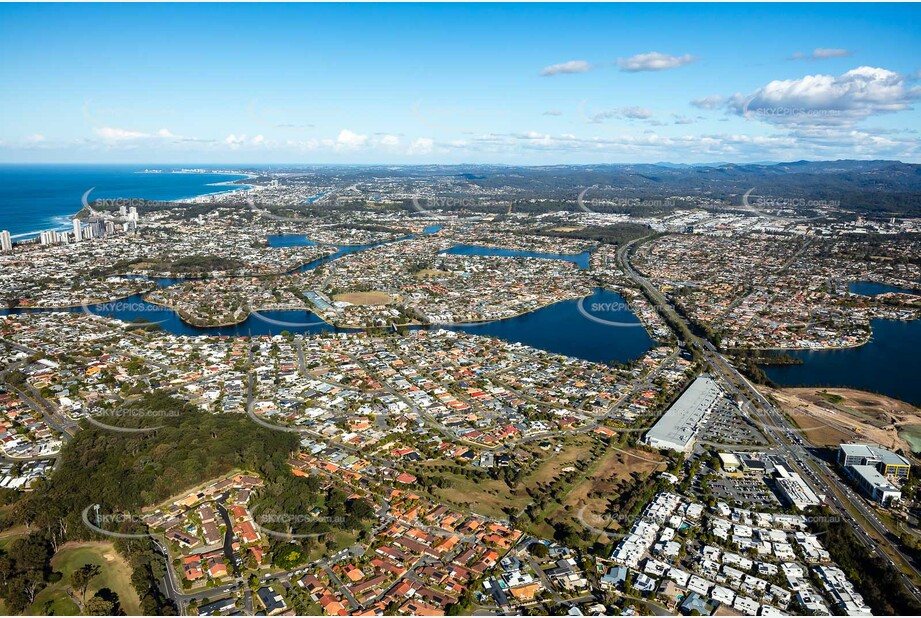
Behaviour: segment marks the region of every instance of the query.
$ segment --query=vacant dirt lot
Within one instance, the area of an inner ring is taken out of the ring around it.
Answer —
[[[334,300],[346,302],[356,305],[372,306],[391,304],[394,300],[389,294],[379,291],[369,291],[367,292],[355,292],[339,294],[334,296]]]
[[[884,396],[852,389],[836,388],[819,389],[814,388],[799,388],[774,389],[769,392],[802,430],[805,439],[818,446],[837,446],[841,441],[862,440],[878,443],[888,448],[910,452],[910,444],[898,434],[905,427],[921,425],[921,410],[910,404]]]

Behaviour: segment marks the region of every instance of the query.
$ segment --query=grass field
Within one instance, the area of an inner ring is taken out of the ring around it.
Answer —
[[[506,517],[509,508],[516,515],[532,502],[529,491],[537,493],[544,491],[561,475],[573,469],[577,462],[588,460],[598,439],[589,434],[567,436],[559,453],[553,448],[542,450],[537,442],[521,444],[515,452],[516,461],[530,462],[529,470],[514,489],[510,489],[504,481],[489,479],[470,479],[458,474],[432,470],[436,474],[449,477],[452,486],[435,490],[436,498],[480,514],[497,517]],[[601,516],[606,513],[610,499],[617,495],[635,475],[643,478],[661,467],[661,456],[634,449],[619,450],[609,446],[607,451],[589,468],[572,483],[561,488],[561,494],[546,508],[539,521],[532,526],[532,532],[552,537],[554,523],[565,522],[582,527],[577,515],[584,508],[587,513]],[[443,461],[422,462],[416,469],[421,472],[438,467]],[[586,543],[590,544],[595,539],[586,534]]]
[[[0,533],[0,549],[7,550],[14,541],[20,538],[27,536],[30,532],[30,528],[24,525],[16,525]]]
[[[593,439],[585,435],[568,436],[560,453],[539,448],[536,442],[522,444],[515,452],[516,461],[530,462],[531,467],[529,472],[523,476],[517,487],[513,491],[503,480],[483,479],[469,479],[459,474],[437,471],[436,474],[447,477],[451,480],[451,486],[436,490],[436,497],[450,504],[456,505],[484,515],[499,517],[506,517],[506,509],[510,508],[516,513],[525,508],[531,501],[528,490],[548,483],[566,468],[587,456],[593,444]],[[420,462],[417,469],[423,473],[428,469],[435,468],[446,462],[436,461]]]
[[[471,510],[475,512],[494,517],[506,517],[502,507],[510,507],[519,510],[527,505],[530,499],[522,490],[511,491],[504,481],[489,479],[484,480],[470,479],[458,474],[437,472],[437,474],[448,477],[451,481],[451,487],[436,489],[436,497],[444,502]],[[428,468],[436,467],[441,461],[424,462],[418,466],[418,470],[424,471]]]
[[[586,547],[596,539],[583,523],[583,519],[594,527],[603,529],[610,527],[600,522],[606,521],[611,499],[623,492],[634,479],[644,478],[657,470],[663,469],[663,460],[661,456],[634,449],[621,449],[610,448],[564,491],[551,506],[545,510],[541,519],[533,528],[533,532],[548,537],[553,535],[555,524],[564,523],[578,529],[586,529],[584,540]]]
[[[428,277],[437,277],[446,275],[450,274],[446,271],[434,269],[424,269],[415,273],[415,276],[420,279]]]
[[[335,553],[340,550],[349,547],[355,543],[358,537],[357,533],[349,531],[343,531],[339,530],[333,534],[336,544],[335,549],[330,550],[325,547],[325,538],[319,542],[315,544],[309,555],[310,561],[321,559]]]
[[[140,600],[130,582],[131,572],[130,566],[115,550],[111,543],[103,542],[88,542],[84,543],[69,543],[61,547],[52,559],[51,563],[54,570],[62,573],[63,577],[60,581],[45,588],[36,597],[35,601],[29,610],[29,615],[76,615],[80,613],[78,605],[70,595],[70,579],[71,573],[85,564],[95,564],[101,566],[101,573],[93,580],[88,588],[86,598],[91,598],[95,592],[103,588],[108,588],[118,594],[122,609],[129,615],[141,615]]]
[[[803,431],[806,439],[812,444],[816,446],[834,448],[843,442],[853,440],[858,436],[855,432],[845,431],[830,424],[820,422],[813,416],[791,408],[787,413],[799,429]]]
[[[645,477],[657,470],[664,470],[664,459],[659,455],[633,449],[612,450],[605,453],[582,482],[577,485],[565,498],[556,514],[557,518],[574,523],[578,523],[577,515],[581,511],[585,517],[591,516],[600,517],[606,513],[610,500],[621,493],[636,475],[641,478]]]

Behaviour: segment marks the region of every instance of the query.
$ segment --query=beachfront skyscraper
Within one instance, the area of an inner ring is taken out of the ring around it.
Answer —
[[[82,239],[81,228],[81,224],[80,219],[74,218],[73,223],[73,227],[74,241],[78,242]]]
[[[12,250],[12,240],[9,231],[5,230],[0,231],[0,251],[7,252]]]

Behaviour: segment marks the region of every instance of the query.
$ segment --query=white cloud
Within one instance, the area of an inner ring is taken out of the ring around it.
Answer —
[[[816,48],[810,53],[797,52],[790,58],[796,60],[819,60],[835,58],[848,57],[854,54],[852,51],[846,49],[836,48]]]
[[[540,73],[541,76],[553,76],[563,74],[583,73],[592,69],[592,66],[587,62],[583,60],[576,60],[547,66],[542,69]]]
[[[551,109],[553,110],[547,110],[542,113],[542,115],[547,116],[561,116],[564,114],[559,110]]]
[[[45,135],[40,134],[37,133],[30,135],[25,139],[26,143],[31,144],[38,144],[46,141]]]
[[[655,52],[635,55],[625,59],[618,59],[617,63],[621,70],[629,72],[650,71],[657,71],[680,67],[695,61],[697,59],[694,55],[686,54],[680,56],[676,56]]]
[[[246,142],[246,135],[242,133],[239,137],[232,133],[225,138],[225,143],[233,149],[237,149]]]
[[[590,122],[597,124],[612,118],[619,118],[637,120],[647,120],[653,117],[653,112],[646,108],[635,106],[630,107],[625,107],[599,112],[591,116]]]
[[[113,142],[149,138],[149,134],[138,131],[124,129],[112,127],[97,127],[95,130],[96,134],[106,141]]]
[[[394,147],[398,146],[400,142],[399,137],[395,135],[386,134],[380,137],[380,144],[386,147]]]
[[[851,125],[872,115],[896,112],[911,109],[911,103],[921,97],[921,86],[909,87],[904,76],[886,69],[862,66],[838,76],[818,74],[790,80],[774,80],[746,97],[740,94],[735,95],[728,103],[729,109],[749,119],[754,119],[780,125]]]
[[[344,150],[353,150],[361,147],[367,142],[367,135],[359,134],[347,129],[342,129],[339,134],[336,140],[336,148]]]
[[[620,112],[625,118],[638,119],[647,119],[653,117],[653,112],[650,110],[645,108],[633,106],[634,107],[629,107],[621,108]]]
[[[260,145],[264,143],[265,139],[263,135],[260,134],[255,136],[252,140],[252,144],[256,145]]]
[[[407,152],[410,155],[417,155],[428,154],[433,150],[434,140],[430,138],[420,137],[412,142]]]
[[[691,100],[691,105],[701,109],[712,110],[723,106],[727,100],[725,97],[718,95],[713,95],[705,97]]]

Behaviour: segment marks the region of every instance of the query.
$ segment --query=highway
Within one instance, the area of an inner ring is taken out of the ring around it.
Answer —
[[[840,481],[826,463],[805,447],[798,428],[792,425],[790,421],[719,353],[712,343],[693,334],[688,324],[654,285],[636,271],[630,263],[629,254],[634,245],[646,238],[641,238],[627,243],[617,250],[617,261],[625,275],[643,288],[654,305],[676,322],[687,326],[686,338],[689,349],[695,350],[711,367],[713,373],[740,402],[742,412],[761,427],[767,438],[779,447],[797,472],[811,483],[819,495],[825,496],[826,503],[848,522],[858,538],[868,547],[871,553],[882,557],[900,573],[906,589],[921,602],[921,592],[913,581],[887,552],[879,551],[878,544],[848,511],[847,505],[857,511],[884,540],[890,551],[899,556],[912,570],[916,578],[921,578],[921,574],[910,558],[899,549],[897,539],[883,524],[866,502]],[[846,496],[847,506],[839,499],[838,494]]]

